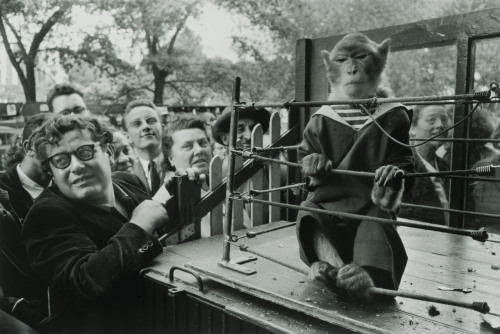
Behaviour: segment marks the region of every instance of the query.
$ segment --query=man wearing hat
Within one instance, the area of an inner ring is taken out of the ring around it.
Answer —
[[[263,108],[247,108],[239,111],[239,116],[237,128],[237,140],[241,140],[244,150],[250,149],[251,139],[251,133],[253,129],[257,124],[261,124],[264,134],[269,128],[270,112]],[[231,113],[231,106],[227,106],[224,110],[221,116],[215,123],[212,130],[213,139],[218,143],[227,146],[229,145],[229,136]]]

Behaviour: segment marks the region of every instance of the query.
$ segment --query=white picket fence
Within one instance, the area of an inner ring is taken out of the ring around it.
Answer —
[[[273,206],[251,203],[245,206],[241,201],[233,201],[233,231],[245,228],[249,228],[263,224],[280,220],[280,208]],[[259,190],[270,189],[282,186],[281,165],[275,164],[268,164],[267,169],[263,168],[239,188],[234,190],[233,193],[247,193],[251,189]],[[277,111],[271,114],[268,138],[265,138],[262,128],[260,124],[254,127],[251,136],[251,147],[262,147],[267,146],[275,141],[280,137],[281,132],[281,120],[279,112]],[[213,208],[209,214],[210,218],[210,235],[215,235],[222,234],[222,224],[223,226],[225,200]],[[210,191],[216,189],[228,175],[223,175],[222,165],[223,161],[219,156],[215,156],[210,163],[210,182],[209,187]],[[280,191],[276,191],[266,194],[259,195],[259,199],[280,202]],[[242,168],[244,162],[242,158],[236,156],[236,171]],[[249,220],[245,221],[245,215],[249,216]],[[264,175],[266,169],[268,175]]]

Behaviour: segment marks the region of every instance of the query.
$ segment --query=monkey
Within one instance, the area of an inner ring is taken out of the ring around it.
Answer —
[[[314,113],[307,124],[298,150],[302,174],[306,178],[309,191],[306,200],[300,204],[305,208],[317,208],[395,220],[403,192],[412,185],[399,175],[414,171],[414,163],[411,149],[390,140],[374,123],[368,113],[393,137],[404,143],[409,143],[411,110],[397,102],[362,108],[354,104],[344,108],[324,106]],[[310,267],[309,280],[318,282],[330,288],[333,292],[360,302],[370,302],[378,299],[370,291],[371,286],[397,290],[407,262],[406,251],[394,225],[362,220],[355,220],[300,210],[297,217],[297,234],[301,259]],[[384,73],[390,49],[390,38],[378,44],[362,33],[352,33],[344,36],[333,48],[331,52],[321,51],[326,70],[326,75],[330,88],[329,100],[350,100],[389,96],[392,92],[385,85]],[[374,179],[329,172],[333,169],[374,172]]]

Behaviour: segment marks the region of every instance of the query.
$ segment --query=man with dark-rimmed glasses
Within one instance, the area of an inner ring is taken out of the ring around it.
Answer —
[[[69,83],[61,83],[53,86],[49,92],[47,98],[47,103],[50,111],[56,114],[67,115],[90,115],[90,114],[83,99],[83,93],[73,85]]]
[[[156,230],[164,228],[168,221],[167,213],[163,205],[150,200],[145,187],[138,177],[130,173],[118,172],[112,175],[108,147],[112,141],[112,133],[95,118],[59,115],[47,121],[31,136],[35,149],[47,172],[51,174],[54,185],[46,189],[36,201],[26,219],[22,235],[31,265],[36,272],[68,305],[60,318],[64,323],[64,330],[83,332],[136,332],[134,310],[136,306],[138,270],[163,251],[156,235]]]

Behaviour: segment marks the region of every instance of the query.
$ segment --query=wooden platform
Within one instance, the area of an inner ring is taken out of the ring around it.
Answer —
[[[308,282],[303,274],[263,258],[259,258],[243,265],[256,270],[256,274],[246,275],[218,266],[222,253],[222,237],[218,236],[166,248],[164,254],[158,257],[153,267],[154,271],[167,274],[171,266],[185,266],[198,272],[209,282],[213,282],[261,300],[272,310],[273,306],[289,309],[293,312],[304,314],[310,324],[318,322],[317,328],[328,330],[325,324],[351,332],[364,333],[493,333],[497,332],[482,320],[478,312],[463,308],[397,297],[391,304],[359,305],[340,298],[319,285]],[[494,268],[500,265],[500,238],[492,235],[489,239],[497,242],[479,242],[467,237],[409,228],[400,227],[399,231],[407,250],[409,260],[400,290],[469,302],[488,302],[492,312],[500,313],[500,271]],[[298,267],[306,268],[299,258],[294,226],[260,235],[253,239],[241,239],[238,243],[245,244],[258,252],[267,254]],[[460,292],[439,290],[437,286],[472,288],[473,292],[467,294]],[[249,254],[231,246],[231,259]],[[434,316],[429,315],[428,308],[432,303],[441,314]],[[189,284],[195,284],[191,276],[175,275]],[[238,297],[234,300],[227,299],[228,308],[238,304]],[[252,230],[260,230],[281,224],[281,222],[262,226]],[[209,293],[217,294],[218,288],[214,287]],[[243,235],[245,231],[238,231],[237,235]]]

